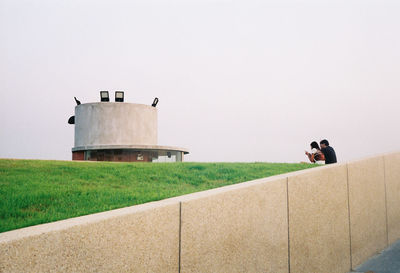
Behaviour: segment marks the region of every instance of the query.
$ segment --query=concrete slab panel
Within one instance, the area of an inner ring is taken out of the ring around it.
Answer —
[[[349,202],[350,214],[351,246],[352,258],[352,267],[354,268],[387,246],[386,214],[384,172],[384,163],[383,156],[381,156],[348,163]]]
[[[335,165],[320,167],[310,172],[289,176],[288,181],[289,227],[290,261],[290,273],[302,273],[306,272],[315,273],[321,273],[348,272],[351,267],[348,206],[347,191],[347,170],[346,165]]]
[[[387,207],[388,236],[389,245],[393,243],[400,239],[400,153],[397,153],[384,156],[385,170],[386,195]]]
[[[178,272],[179,268],[179,202],[168,204],[162,202],[158,204],[147,204],[103,213],[80,217],[0,234],[0,272]]]
[[[181,216],[181,272],[256,272],[287,273],[288,269],[287,197],[286,178],[278,178],[274,180],[266,179],[256,183],[251,183],[244,186],[230,187],[216,191],[211,195],[196,195],[187,199],[182,199]]]

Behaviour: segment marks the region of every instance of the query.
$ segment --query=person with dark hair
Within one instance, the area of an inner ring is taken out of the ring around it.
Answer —
[[[325,163],[328,164],[337,163],[337,161],[336,154],[334,150],[330,145],[329,147],[329,142],[325,139],[320,141],[321,149],[321,150],[325,157]]]
[[[306,151],[305,153],[308,157],[310,161],[310,162],[318,164],[325,164],[325,159],[324,155],[321,151],[317,142],[313,141],[310,145],[311,149],[311,153],[310,153]]]

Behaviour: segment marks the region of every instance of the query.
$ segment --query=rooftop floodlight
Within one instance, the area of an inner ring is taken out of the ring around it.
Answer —
[[[107,91],[100,91],[101,102],[109,102],[109,92]]]
[[[74,98],[76,102],[78,106],[79,105],[82,103],[75,97]]]
[[[68,124],[75,124],[75,116],[71,116],[68,120]]]
[[[153,102],[151,106],[153,107],[157,107],[156,106],[158,103],[159,99],[156,97]]]
[[[124,92],[122,91],[115,91],[115,102],[124,102]]]

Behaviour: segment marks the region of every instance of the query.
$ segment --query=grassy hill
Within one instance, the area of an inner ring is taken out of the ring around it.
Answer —
[[[165,163],[122,163],[100,162],[80,162],[0,159],[0,232],[38,224],[144,203],[241,182],[312,167],[314,166],[310,164],[258,163]]]

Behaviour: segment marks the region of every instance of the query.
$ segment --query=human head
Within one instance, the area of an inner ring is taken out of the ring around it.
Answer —
[[[329,142],[325,139],[320,141],[321,148],[325,148],[325,147],[329,146]]]
[[[320,150],[318,143],[315,141],[314,141],[310,144],[311,148],[311,149],[315,148],[319,150]]]

